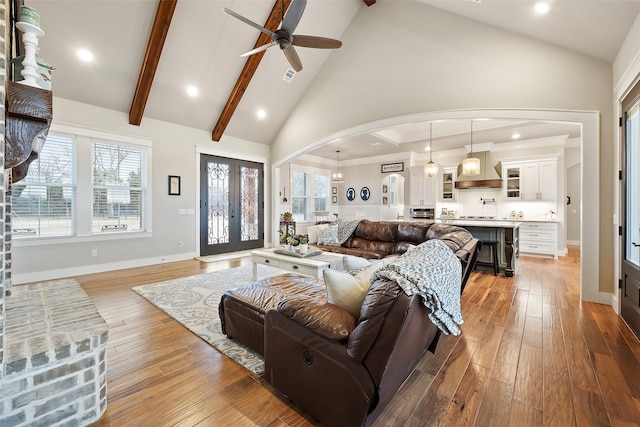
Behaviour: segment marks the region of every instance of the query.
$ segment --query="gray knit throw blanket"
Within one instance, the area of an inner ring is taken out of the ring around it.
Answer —
[[[462,266],[459,260],[448,246],[438,239],[432,239],[409,249],[394,262],[386,266],[374,273],[371,282],[378,278],[385,278],[395,281],[404,291],[409,296],[416,294],[421,296],[426,307],[432,310],[428,317],[443,333],[457,335],[461,333],[459,327],[463,322],[460,306]]]

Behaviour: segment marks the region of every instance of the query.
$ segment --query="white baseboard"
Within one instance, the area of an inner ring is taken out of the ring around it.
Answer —
[[[185,253],[177,255],[149,258],[137,259],[105,264],[100,264],[64,269],[43,271],[34,273],[16,274],[12,274],[12,285],[27,283],[44,281],[83,275],[136,267],[140,267],[190,259],[194,259],[197,255],[196,253]]]
[[[580,246],[581,243],[580,240],[575,241],[573,240],[567,240],[567,245],[576,246]]]

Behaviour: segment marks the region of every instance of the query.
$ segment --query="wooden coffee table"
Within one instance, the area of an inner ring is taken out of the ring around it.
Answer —
[[[341,271],[343,268],[343,255],[324,252],[322,254],[306,258],[286,255],[275,253],[271,250],[257,250],[251,252],[251,256],[253,268],[252,281],[257,280],[257,265],[261,264],[283,269],[301,274],[319,278],[323,278],[323,270],[331,268]]]

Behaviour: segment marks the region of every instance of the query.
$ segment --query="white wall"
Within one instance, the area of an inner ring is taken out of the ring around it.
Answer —
[[[223,137],[220,142],[212,142],[210,132],[202,131],[144,118],[140,127],[128,125],[128,114],[54,97],[54,122],[132,136],[147,138],[153,141],[152,150],[152,237],[137,238],[107,240],[102,236],[86,239],[58,239],[40,240],[34,244],[14,239],[12,268],[14,284],[93,272],[193,258],[199,253],[197,236],[198,226],[199,186],[198,153],[202,152],[252,160],[269,159],[269,147],[265,145]],[[181,196],[167,196],[168,174],[181,176]],[[271,198],[270,185],[266,185],[265,212],[271,211]],[[179,215],[179,209],[194,209],[195,215]],[[271,163],[266,163],[264,168],[268,178]],[[91,249],[98,249],[98,257],[91,257]],[[184,247],[178,247],[178,241],[183,241]],[[267,219],[266,224],[272,223]]]

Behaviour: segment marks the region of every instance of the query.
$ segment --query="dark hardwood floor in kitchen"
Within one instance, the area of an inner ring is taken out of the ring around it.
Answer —
[[[400,390],[375,426],[504,426],[640,425],[640,342],[610,307],[579,301],[579,250],[572,246],[569,255],[558,260],[523,257],[516,277],[493,276],[489,271],[474,271],[461,300],[465,320],[461,337],[447,336],[441,339],[435,355],[428,354]],[[308,426],[316,423],[275,390],[217,351],[130,289],[134,286],[249,264],[248,259],[206,263],[193,260],[76,277],[93,300],[110,327],[108,363],[108,409],[95,426]]]

